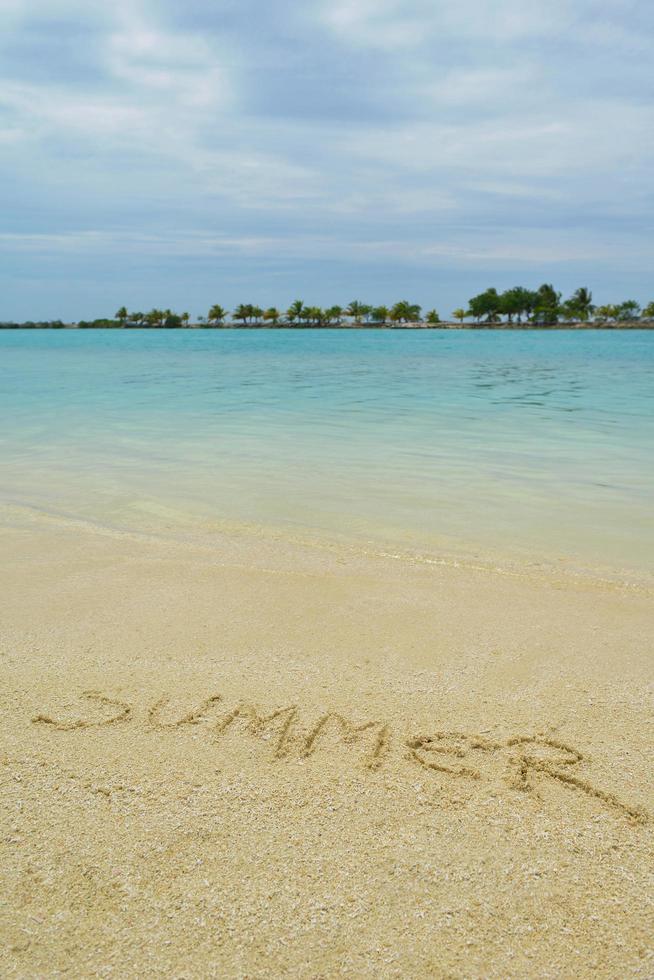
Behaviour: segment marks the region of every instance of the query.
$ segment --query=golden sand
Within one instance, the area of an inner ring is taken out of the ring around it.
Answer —
[[[0,730],[0,977],[236,977],[651,978],[654,974],[654,812],[652,669],[652,595],[645,589],[548,574],[516,575],[462,565],[431,565],[240,535],[226,536],[211,546],[98,533],[89,528],[35,522],[4,524],[1,561]]]

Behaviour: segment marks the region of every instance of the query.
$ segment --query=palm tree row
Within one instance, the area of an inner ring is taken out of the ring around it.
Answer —
[[[584,287],[579,288],[566,300],[549,284],[543,284],[536,291],[517,286],[501,293],[492,287],[470,299],[467,309],[459,308],[453,311],[452,317],[462,323],[469,318],[479,324],[508,323],[545,325],[566,322],[620,323],[640,319],[654,319],[654,301],[643,308],[635,301],[628,300],[616,305],[594,306],[591,291]],[[200,324],[212,327],[224,326],[228,322],[242,326],[279,325],[322,327],[345,325],[374,325],[420,323],[435,325],[442,321],[434,308],[423,315],[420,305],[404,300],[389,306],[373,306],[354,299],[345,308],[337,305],[324,308],[307,304],[297,299],[284,311],[274,307],[264,308],[251,304],[240,304],[231,312],[218,304],[212,305],[206,316],[197,317]],[[114,316],[120,326],[149,327],[184,327],[189,325],[190,315],[186,312],[179,314],[169,310],[153,309],[147,313],[130,312],[123,305]],[[97,325],[104,323],[110,325],[112,321],[93,321]]]
[[[420,321],[421,307],[405,300],[397,303],[393,307],[381,306],[374,307],[356,300],[349,303],[347,307],[336,305],[325,308],[306,304],[301,300],[295,300],[285,312],[275,307],[265,309],[251,304],[240,304],[231,314],[220,305],[213,305],[205,318],[199,320],[214,325],[222,324],[229,316],[233,322],[249,325],[261,323],[268,323],[273,326],[282,323],[294,325],[328,326],[341,324],[349,320],[355,324],[397,322],[403,323]],[[431,311],[427,316],[432,318],[429,322],[439,322],[436,311]]]
[[[153,309],[147,313],[137,312],[128,312],[127,307],[123,306],[115,313],[115,318],[122,326],[129,325],[137,327],[187,327],[190,321],[190,314],[186,312],[178,314],[170,310]]]
[[[402,323],[421,322],[421,307],[406,300],[400,301],[391,307],[383,306],[374,307],[356,300],[343,307],[336,305],[326,308],[306,304],[301,300],[295,300],[285,312],[273,307],[265,309],[254,304],[240,304],[231,313],[219,304],[212,305],[206,316],[199,316],[197,322],[211,326],[223,325],[227,321],[248,326],[266,324],[274,326],[280,324],[315,326],[339,325],[348,322],[358,325],[366,323],[382,324],[389,322]],[[115,313],[115,320],[122,326],[171,327],[188,325],[190,318],[189,313],[177,314],[170,310],[154,309],[147,313],[130,312],[123,306]],[[426,321],[430,323],[441,322],[435,309],[426,313]]]

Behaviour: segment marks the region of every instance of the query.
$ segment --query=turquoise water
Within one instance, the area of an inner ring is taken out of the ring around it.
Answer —
[[[654,333],[645,331],[462,332],[458,331],[225,331],[0,331],[0,406],[4,423],[0,440],[0,500],[127,529],[207,534],[223,524],[241,523],[369,541],[390,542],[425,552],[522,555],[623,568],[647,568],[654,552]]]

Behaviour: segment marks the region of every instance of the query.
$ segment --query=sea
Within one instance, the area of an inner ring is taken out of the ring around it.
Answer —
[[[227,330],[0,330],[0,502],[12,511],[66,521],[81,521],[114,531],[213,540],[230,527],[438,560],[492,561],[610,571],[620,576],[651,573],[654,553],[654,332],[643,330]]]

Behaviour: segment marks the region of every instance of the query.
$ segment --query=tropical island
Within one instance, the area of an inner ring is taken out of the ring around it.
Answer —
[[[0,329],[38,328],[67,329],[171,329],[294,328],[479,329],[601,328],[608,329],[654,328],[654,300],[643,306],[631,299],[616,304],[594,305],[591,290],[581,286],[567,300],[549,283],[534,290],[518,286],[500,293],[494,286],[471,298],[466,306],[452,310],[452,320],[442,320],[435,307],[423,313],[421,305],[403,299],[390,306],[368,304],[355,299],[345,306],[335,305],[323,308],[296,300],[284,311],[273,306],[265,308],[249,303],[240,304],[231,312],[219,304],[213,304],[206,314],[193,321],[189,313],[156,308],[148,312],[130,311],[122,305],[112,317],[66,323],[61,320],[14,322],[0,322]]]

